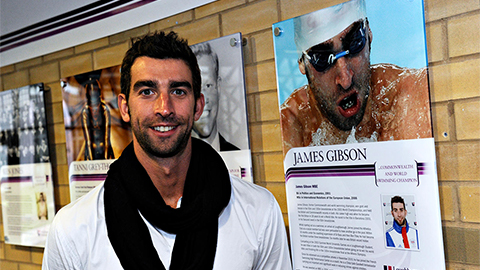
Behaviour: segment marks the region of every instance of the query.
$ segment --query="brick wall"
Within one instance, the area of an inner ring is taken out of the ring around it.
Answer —
[[[278,200],[288,225],[283,170],[279,118],[277,101],[273,45],[271,24],[342,2],[342,0],[221,0],[135,29],[1,68],[0,91],[40,82],[51,88],[46,95],[50,144],[57,209],[69,203],[68,173],[59,78],[120,64],[124,53],[130,45],[129,38],[142,35],[153,30],[174,30],[194,44],[238,32],[242,33],[247,42],[244,49],[248,109],[254,174],[257,183],[269,189]],[[448,269],[480,269],[480,0],[453,1],[449,0],[425,0],[426,21],[434,130],[436,144],[441,208],[446,256]],[[0,217],[0,270],[21,270],[40,269],[43,249],[17,246],[5,244],[3,237],[3,223]]]
[[[425,2],[430,72],[431,94],[433,105],[434,133],[436,139],[437,163],[441,209],[446,257],[449,269],[480,269],[480,1],[476,0],[457,1],[439,0],[430,0]]]

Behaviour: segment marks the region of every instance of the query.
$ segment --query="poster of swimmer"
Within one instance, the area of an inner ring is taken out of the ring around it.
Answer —
[[[122,120],[117,103],[117,98],[120,91],[120,65],[62,78],[60,82],[62,88],[63,106],[67,152],[67,159],[69,166],[69,180],[71,201],[75,200],[102,182],[106,177],[106,173],[113,160],[119,157],[122,151],[132,141],[129,125]]]
[[[357,142],[380,141],[426,138],[432,137],[432,131],[427,70],[427,60],[423,4],[422,0],[397,0],[393,1],[369,0],[356,0],[277,23],[273,25],[276,64],[281,123],[284,154],[293,147],[339,144]]]
[[[219,152],[231,173],[246,181],[253,182],[248,127],[246,100],[246,94],[242,46],[242,37],[241,32],[229,35],[190,46],[197,58],[201,73],[202,81],[201,91],[205,98],[205,106],[202,116],[194,123],[192,135],[207,142]]]
[[[55,213],[54,194],[50,159],[44,96],[44,83],[40,83],[0,92],[0,178],[1,200],[5,244],[44,247],[49,227]]]
[[[380,269],[386,266],[414,269],[445,269],[434,145],[432,133],[427,67],[427,59],[423,2],[419,0],[352,0],[272,25],[273,32],[284,156],[284,167],[294,269],[336,269],[354,266],[363,269]],[[393,193],[408,194],[417,198],[416,207],[418,241],[409,250],[386,247],[382,196]]]

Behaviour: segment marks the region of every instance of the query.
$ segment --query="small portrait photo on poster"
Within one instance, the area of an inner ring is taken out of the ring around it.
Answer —
[[[48,220],[48,213],[47,196],[45,192],[37,192],[36,195],[37,200],[36,201],[37,207],[37,211],[38,219],[41,220]]]
[[[432,134],[426,53],[423,21],[408,22],[408,18],[398,16],[399,10],[408,9],[408,3],[396,8],[397,1],[385,3],[376,1],[354,0],[307,14],[274,25],[274,34],[280,114],[284,155],[292,148],[297,147],[427,138],[431,138]]]
[[[413,195],[382,195],[383,219],[384,224],[383,224],[385,235],[385,244],[386,248],[413,250],[420,250],[419,239],[419,233],[417,229],[417,224],[415,204],[415,199]]]

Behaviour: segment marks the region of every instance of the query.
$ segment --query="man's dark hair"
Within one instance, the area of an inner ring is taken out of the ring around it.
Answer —
[[[402,197],[398,196],[395,196],[391,198],[391,210],[393,210],[393,203],[402,203],[404,207],[404,209],[406,209],[404,199]]]
[[[127,102],[128,102],[131,79],[131,68],[136,58],[144,56],[156,59],[176,59],[183,60],[191,70],[192,76],[192,86],[196,100],[200,97],[201,85],[201,76],[196,57],[188,45],[187,41],[179,37],[175,32],[171,31],[170,33],[158,32],[150,33],[140,38],[132,38],[132,46],[126,53],[121,65],[121,93],[125,95]]]

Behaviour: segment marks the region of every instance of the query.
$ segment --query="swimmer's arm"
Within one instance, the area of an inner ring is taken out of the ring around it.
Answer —
[[[285,105],[281,107],[280,117],[282,133],[283,149],[285,155],[291,148],[303,146],[303,126],[299,120],[298,109],[294,106],[285,106]]]

